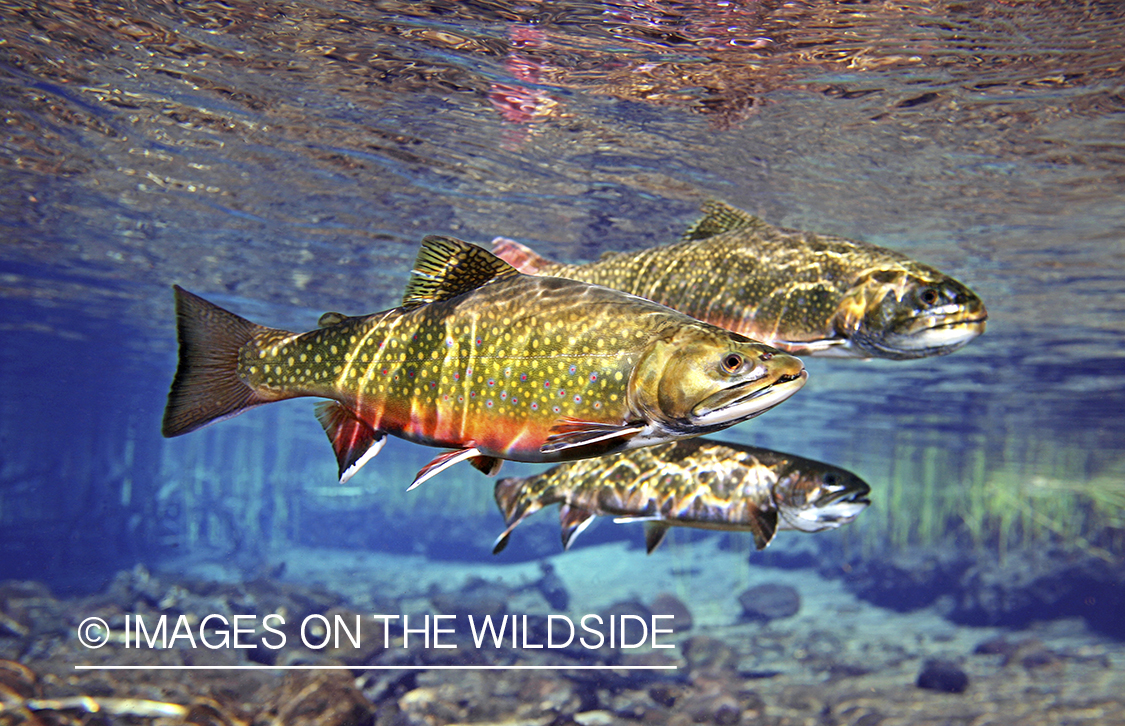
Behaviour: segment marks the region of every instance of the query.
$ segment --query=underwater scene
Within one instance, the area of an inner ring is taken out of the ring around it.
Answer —
[[[615,0],[320,0],[3,1],[0,17],[0,724],[250,725],[641,724],[846,725],[1125,724],[1125,5],[1109,0]]]

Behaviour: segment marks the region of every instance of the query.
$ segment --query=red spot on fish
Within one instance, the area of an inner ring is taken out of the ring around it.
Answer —
[[[594,373],[590,375],[589,380],[592,382],[596,381],[598,377],[596,373]]]
[[[550,386],[550,382],[549,381],[545,381],[544,383],[544,387],[547,388],[551,387]]]
[[[538,409],[538,405],[536,402],[532,402],[530,405],[530,406],[532,410],[536,410]]]
[[[495,384],[495,380],[491,379],[490,378],[487,382],[487,385],[490,386],[494,386]]]
[[[526,373],[520,375],[520,381],[526,381],[528,377]]]
[[[460,373],[458,372],[454,372],[453,376],[454,380],[459,380],[460,376]]]
[[[576,403],[580,403],[581,401],[582,400],[580,395],[575,395],[574,398],[574,402]]]

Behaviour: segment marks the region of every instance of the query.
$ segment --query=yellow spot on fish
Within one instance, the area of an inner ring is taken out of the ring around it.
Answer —
[[[314,359],[314,362],[318,364],[322,362],[322,358],[320,354],[317,354]]]
[[[294,357],[290,356],[288,359],[288,364],[289,366],[293,366],[295,365],[295,361]]]
[[[333,356],[338,354],[338,350],[336,345],[332,345],[331,347],[330,345],[330,352]]]

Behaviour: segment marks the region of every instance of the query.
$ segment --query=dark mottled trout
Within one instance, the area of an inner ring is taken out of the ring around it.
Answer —
[[[164,436],[177,436],[261,404],[302,396],[328,398],[316,411],[336,453],[343,482],[379,451],[389,434],[426,445],[452,448],[420,471],[412,487],[464,458],[486,473],[496,473],[503,459],[545,463],[596,456],[722,429],[761,414],[799,390],[807,378],[800,360],[740,335],[698,321],[653,302],[610,289],[569,280],[524,275],[481,248],[451,238],[425,238],[400,307],[360,318],[327,312],[317,330],[300,334],[259,326],[176,287],[180,359],[163,420]]]
[[[776,227],[747,212],[713,201],[703,205],[704,216],[676,244],[627,253],[607,253],[593,264],[569,265],[553,262],[512,240],[496,238],[493,251],[523,272],[568,278],[611,287],[659,302],[696,318],[767,343],[799,356],[910,359],[952,353],[984,331],[987,314],[982,301],[966,286],[939,271],[893,251],[863,242]]]
[[[545,506],[558,503],[564,550],[597,515],[612,516],[615,522],[645,522],[646,546],[649,554],[658,546],[671,526],[752,532],[758,550],[765,548],[779,530],[821,531],[850,522],[868,505],[869,486],[854,473],[827,464],[771,450],[699,439],[664,444],[600,459],[562,464],[534,477],[500,479],[495,486],[495,498],[508,526],[497,540],[493,553],[501,551],[517,524]]]

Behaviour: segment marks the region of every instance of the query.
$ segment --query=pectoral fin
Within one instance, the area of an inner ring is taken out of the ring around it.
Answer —
[[[463,460],[481,456],[479,449],[473,448],[443,452],[437,456],[428,464],[419,471],[407,491],[413,490],[421,484],[447,468]]]
[[[761,550],[765,548],[772,540],[776,534],[778,526],[778,513],[774,508],[768,511],[762,512],[750,522],[752,532],[754,537],[756,549]]]
[[[355,413],[335,400],[317,404],[315,411],[316,416],[327,434],[336,455],[339,467],[340,484],[347,482],[358,470],[378,453],[386,442],[386,434],[373,428],[368,424],[357,417]]]
[[[560,514],[561,537],[564,550],[568,549],[573,540],[587,528],[593,520],[595,516],[593,512],[579,507],[573,507],[563,502],[560,506],[559,516]]]
[[[818,340],[802,341],[790,341],[778,339],[771,340],[771,344],[795,355],[818,355],[822,357],[853,358],[863,356],[851,348],[849,340],[844,338],[827,338]]]
[[[624,445],[633,437],[644,430],[645,426],[631,425],[618,425],[569,419],[563,419],[553,427],[544,444],[540,448],[541,453],[553,453],[600,443],[607,452],[612,449]]]
[[[646,550],[647,554],[651,554],[661,543],[665,537],[670,527],[666,522],[652,520],[644,523]]]

